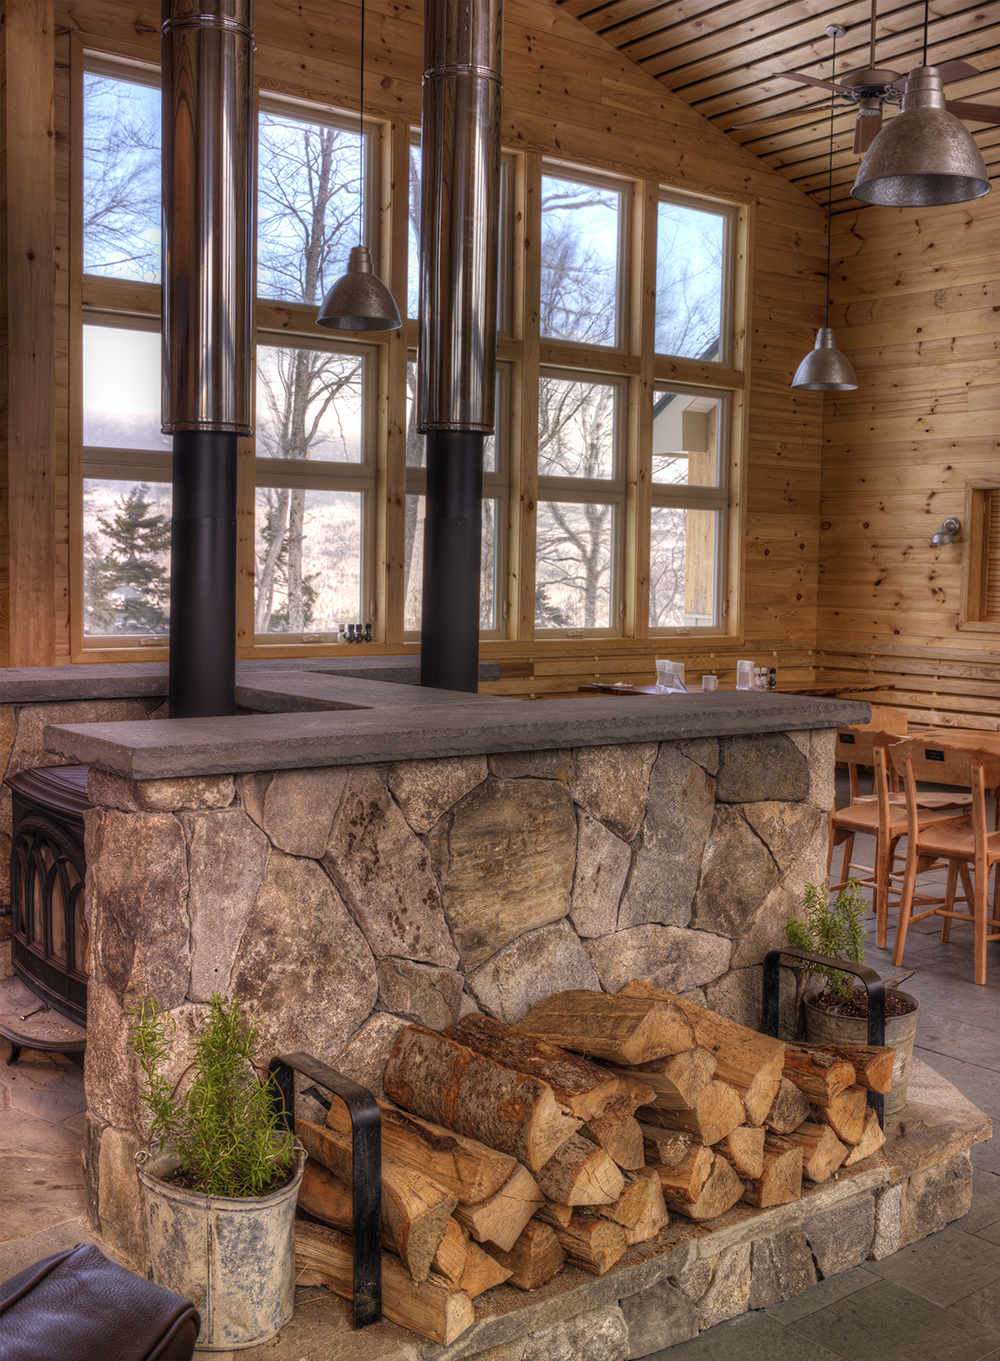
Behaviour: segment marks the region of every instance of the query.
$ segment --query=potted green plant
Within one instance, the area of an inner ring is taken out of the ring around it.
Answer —
[[[195,1301],[203,1320],[196,1347],[206,1350],[234,1350],[270,1339],[292,1315],[294,1268],[294,1212],[306,1155],[276,1117],[267,1084],[259,1078],[258,1025],[238,1001],[227,1004],[216,994],[190,1044],[190,1061],[173,1084],[166,1075],[177,1023],[153,998],[144,998],[133,1011],[130,1045],[144,1076],[149,1125],[143,1133],[149,1146],[136,1157],[143,1192],[154,1281]]]
[[[786,923],[786,937],[790,945],[830,957],[859,964],[864,963],[866,934],[865,919],[869,907],[854,876],[834,895],[814,883],[806,886],[803,918],[793,917]],[[824,986],[803,996],[806,1039],[814,1043],[867,1044],[868,993],[863,985],[853,986],[853,976],[831,967],[799,961],[807,978],[819,974],[826,980]],[[891,1093],[885,1096],[884,1113],[889,1114],[905,1105],[919,1006],[915,997],[890,986],[886,992],[886,1019],[885,1044],[896,1049]]]

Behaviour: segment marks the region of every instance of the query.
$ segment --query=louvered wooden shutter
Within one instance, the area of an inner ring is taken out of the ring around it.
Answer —
[[[984,618],[988,620],[1000,620],[1000,489],[987,489],[985,493],[985,516],[983,570],[984,574],[983,591]]]

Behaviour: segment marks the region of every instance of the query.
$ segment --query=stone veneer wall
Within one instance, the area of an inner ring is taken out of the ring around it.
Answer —
[[[825,875],[826,813],[833,799],[833,732],[817,731],[678,741],[138,782],[92,770],[87,835],[87,912],[92,944],[88,1025],[86,1177],[92,1226],[114,1247],[141,1263],[144,1251],[132,1163],[141,1117],[135,1071],[126,1046],[129,1007],[148,992],[175,1014],[180,1038],[189,1033],[213,993],[250,997],[261,1023],[265,1052],[309,1051],[380,1092],[383,1063],[401,1025],[412,1020],[439,1030],[474,1008],[513,1023],[552,991],[571,987],[616,991],[634,975],[688,995],[750,1025],[760,1018],[759,959],[783,937],[784,921],[801,902],[805,884]]]

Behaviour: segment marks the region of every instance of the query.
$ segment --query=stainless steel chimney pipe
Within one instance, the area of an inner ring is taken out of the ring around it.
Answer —
[[[163,175],[163,431],[221,431],[251,435],[252,202],[252,0],[162,0]]]
[[[163,349],[163,431],[173,436],[170,612],[169,709],[171,718],[226,716],[235,712],[237,437],[251,434],[252,308],[252,0],[164,0],[162,11]]]
[[[424,0],[424,70],[422,103],[420,322],[417,429],[494,432],[497,290],[497,253],[502,85],[503,0]]]

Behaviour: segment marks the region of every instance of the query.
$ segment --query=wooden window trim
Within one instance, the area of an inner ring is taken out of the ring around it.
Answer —
[[[963,527],[965,546],[963,557],[959,628],[966,631],[1000,634],[1000,478],[972,480],[966,483],[965,508]]]

